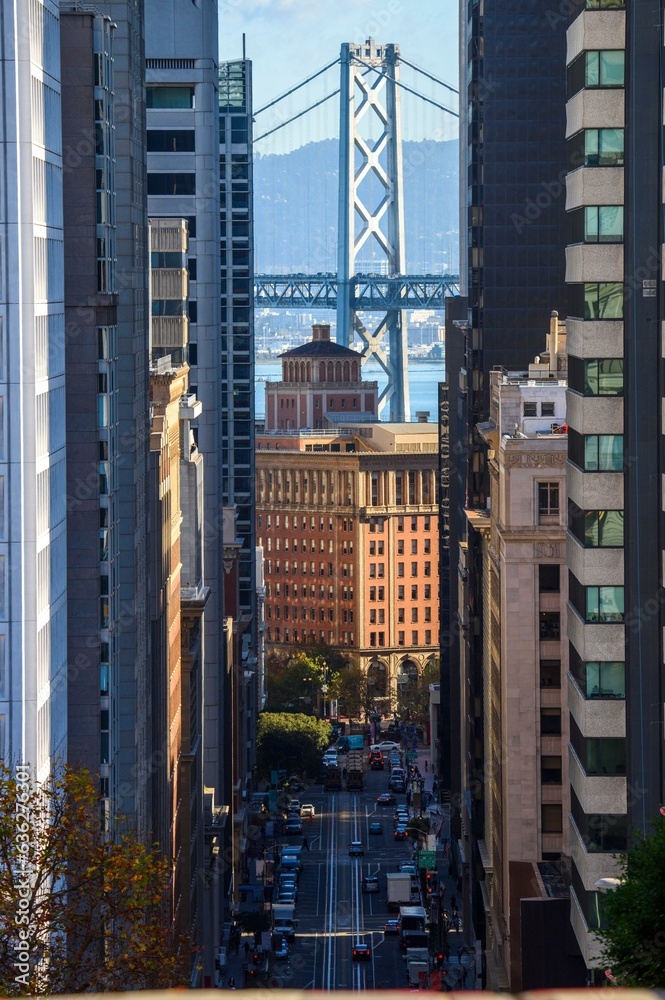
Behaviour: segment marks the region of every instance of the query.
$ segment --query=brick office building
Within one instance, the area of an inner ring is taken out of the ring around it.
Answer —
[[[304,642],[321,642],[343,651],[367,673],[370,691],[385,710],[394,704],[398,689],[405,694],[431,658],[438,658],[438,532],[435,487],[437,460],[437,425],[424,422],[399,424],[377,422],[378,384],[362,381],[359,354],[330,342],[327,326],[314,327],[314,341],[283,355],[283,381],[269,385],[266,398],[267,430],[257,434],[257,538],[265,559],[267,649],[280,651]]]

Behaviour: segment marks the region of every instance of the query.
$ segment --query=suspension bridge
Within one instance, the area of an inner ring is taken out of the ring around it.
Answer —
[[[388,378],[379,402],[380,413],[387,409],[391,421],[404,421],[409,415],[407,336],[406,310],[443,310],[445,297],[459,294],[458,274],[407,274],[404,229],[404,185],[401,96],[403,91],[457,119],[459,113],[439,99],[427,96],[400,80],[401,64],[456,96],[459,91],[401,56],[397,44],[378,44],[371,38],[362,44],[344,43],[338,58],[253,113],[258,133],[254,145],[339,95],[339,169],[336,273],[255,275],[255,303],[258,308],[325,309],[336,311],[338,343],[348,347],[356,335],[363,345],[364,361],[375,358]],[[339,87],[273,127],[262,130],[260,116],[336,66],[340,66]],[[372,271],[367,273],[357,269],[372,244]],[[378,321],[369,328],[359,314],[378,314]]]

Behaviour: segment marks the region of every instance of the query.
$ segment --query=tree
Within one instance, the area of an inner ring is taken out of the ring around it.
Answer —
[[[400,715],[414,719],[425,719],[429,713],[429,684],[438,683],[440,679],[439,662],[437,658],[431,658],[425,665],[417,680],[407,685],[402,689],[398,686],[398,698],[397,707]]]
[[[294,712],[313,712],[318,703],[322,683],[324,682],[326,665],[320,659],[303,652],[298,652],[291,656],[276,656],[270,659],[267,670],[268,680],[267,684],[268,690],[267,706],[269,711]]]
[[[654,833],[647,837],[640,835],[634,848],[620,858],[619,883],[615,889],[601,896],[602,928],[597,932],[603,944],[603,961],[621,987],[661,988],[665,982],[665,932],[663,921],[665,910],[665,819],[658,815],[655,824]]]
[[[169,900],[171,877],[169,861],[140,844],[128,828],[114,839],[101,831],[99,798],[90,772],[68,768],[39,785],[31,780],[27,771],[12,772],[0,763],[0,994],[17,995],[162,989],[183,984],[191,952],[185,942],[174,940],[171,928]],[[121,829],[122,819],[115,817],[116,828]]]
[[[322,755],[329,743],[331,728],[329,724],[312,716],[299,713],[282,713],[264,712],[259,715],[257,726],[256,742],[258,771],[261,777],[268,778],[272,769],[282,769],[302,775],[306,773],[313,774],[318,771]]]

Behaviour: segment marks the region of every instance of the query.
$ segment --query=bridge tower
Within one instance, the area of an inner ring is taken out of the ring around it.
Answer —
[[[406,274],[405,254],[401,120],[399,92],[399,47],[394,44],[381,45],[369,38],[364,44],[344,43],[341,48],[338,262],[337,341],[348,348],[354,330],[364,344],[364,358],[375,357],[388,376],[388,383],[379,400],[380,410],[388,404],[391,421],[405,421],[410,415],[409,399],[406,310],[398,308],[386,309],[373,332],[365,327],[353,306],[357,260],[366,244],[379,249],[378,271],[389,277]],[[383,195],[373,208],[362,199],[377,185],[368,183],[374,177]]]

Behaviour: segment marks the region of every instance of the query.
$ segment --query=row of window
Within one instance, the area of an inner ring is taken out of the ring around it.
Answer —
[[[535,401],[525,401],[523,405],[523,415],[526,417],[538,417],[538,403]],[[553,417],[555,414],[555,406],[554,402],[545,401],[540,403],[540,416],[547,417]]]
[[[425,561],[422,565],[422,575],[429,577],[432,573],[432,565],[430,561]],[[410,567],[410,573],[411,577],[417,577],[420,575],[419,570],[419,564],[416,562],[411,562]],[[405,576],[405,564],[402,562],[397,562],[397,575],[400,579]]]
[[[383,648],[386,644],[385,639],[385,632],[381,631],[377,632],[372,631],[370,634],[370,646],[374,647],[378,646]],[[398,630],[397,635],[397,642],[398,646],[406,646],[405,631]],[[416,646],[420,645],[418,630],[411,630],[411,646]],[[425,630],[423,637],[423,645],[432,645],[432,634],[431,630]]]
[[[274,617],[275,620],[289,620],[316,621],[317,617],[316,609],[313,607],[308,608],[302,607],[298,616],[298,608],[290,608],[289,604],[281,608],[275,605],[274,610],[269,603],[266,607],[266,617],[269,621]],[[332,608],[327,609],[327,614],[325,608],[318,608],[318,620],[323,623],[326,619],[331,622],[334,621],[334,612]],[[354,614],[353,610],[344,609],[343,614],[343,621],[353,623]]]
[[[310,530],[333,531],[333,518],[316,517],[312,516],[308,517],[295,514],[290,516],[288,513],[283,515],[277,514],[265,514],[265,527],[278,529],[282,527],[287,530],[292,529],[305,531]],[[345,532],[354,530],[354,520],[344,518],[337,522],[338,528]],[[261,529],[264,525],[264,515],[259,514],[257,520],[257,527]]]
[[[292,630],[285,628],[282,633],[281,627],[270,628],[269,626],[266,631],[267,641],[278,643],[282,642],[286,643],[304,641],[309,641],[313,642],[318,640],[329,645],[334,645],[334,633],[331,629],[327,633],[323,630],[319,630],[318,635],[315,630],[305,630],[299,631],[297,628]],[[351,632],[342,632],[342,645],[354,645],[354,634]]]
[[[334,600],[334,586],[317,585],[311,584],[308,589],[307,584],[298,585],[297,583],[285,583],[266,581],[266,598],[285,596],[297,599],[300,594],[302,599],[317,599],[317,589],[319,600]],[[346,601],[354,601],[354,586],[343,586],[340,591],[340,599]]]
[[[279,551],[298,553],[299,552],[322,553],[326,551],[331,554],[334,552],[334,543],[332,538],[328,539],[327,546],[323,538],[318,539],[318,547],[315,538],[291,539],[287,538],[281,539],[277,536],[268,535],[265,541],[266,552]],[[353,554],[353,540],[344,540],[341,547],[343,554]],[[260,537],[259,544],[264,545],[263,541]]]
[[[309,563],[309,571],[307,562],[303,560],[300,565],[300,570],[296,560],[291,561],[285,560],[282,567],[281,560],[275,560],[267,559],[265,562],[265,571],[267,575],[278,574],[290,575],[289,573],[296,575],[300,574],[304,576],[308,575],[331,576],[335,576],[335,565],[331,562],[326,564],[321,561],[318,565],[318,572],[313,561]],[[354,573],[354,564],[343,563],[336,569],[341,570],[342,577],[353,577]]]

